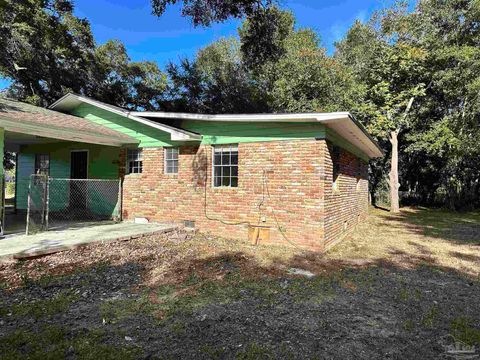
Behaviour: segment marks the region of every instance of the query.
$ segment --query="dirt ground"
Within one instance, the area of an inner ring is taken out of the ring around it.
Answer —
[[[325,255],[303,251],[293,247],[271,246],[250,246],[244,242],[183,233],[87,247],[30,260],[0,265],[0,358],[5,359],[130,359],[376,359],[433,359],[464,355],[480,355],[480,213],[456,214],[437,210],[407,209],[397,216],[374,209],[368,220],[340,244]],[[316,275],[309,277],[290,274],[292,268],[306,270]]]

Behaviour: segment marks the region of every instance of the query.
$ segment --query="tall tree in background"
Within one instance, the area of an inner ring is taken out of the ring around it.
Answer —
[[[88,21],[73,16],[73,2],[69,0],[0,0],[0,75],[14,81],[8,93],[13,97],[35,104],[45,106],[70,91],[86,95],[124,107],[152,109],[158,107],[159,98],[166,87],[166,75],[160,71],[156,63],[150,62],[131,62],[123,45],[117,41],[110,41],[100,47],[96,46]]]
[[[73,17],[73,6],[70,1],[64,0],[33,1],[29,0],[2,0],[0,4],[0,69],[0,75],[13,80],[12,91],[17,97],[33,103],[45,105],[62,95],[67,89],[71,91],[80,92],[83,86],[91,77],[89,65],[93,59],[94,42],[88,21]]]
[[[351,66],[356,76],[357,81],[366,84],[365,98],[367,103],[356,105],[360,118],[366,120],[369,130],[377,137],[388,138],[391,146],[389,181],[391,212],[399,212],[399,137],[406,133],[413,127],[416,119],[411,113],[414,101],[425,93],[426,70],[425,63],[428,54],[423,48],[414,46],[405,42],[402,34],[392,32],[388,27],[392,17],[398,17],[400,13],[398,9],[393,9],[379,19],[380,24],[373,21],[368,24],[355,23],[346,36],[337,46],[336,58],[347,66]]]

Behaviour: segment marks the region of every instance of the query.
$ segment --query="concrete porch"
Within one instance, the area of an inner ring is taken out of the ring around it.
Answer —
[[[173,231],[178,228],[179,225],[164,223],[137,224],[128,222],[119,223],[101,224],[89,224],[84,226],[61,230],[44,232],[34,235],[20,235],[8,236],[4,239],[0,239],[0,261],[11,259],[19,259],[49,254],[74,248],[92,243],[102,243],[114,241],[128,240],[151,235],[165,233]]]

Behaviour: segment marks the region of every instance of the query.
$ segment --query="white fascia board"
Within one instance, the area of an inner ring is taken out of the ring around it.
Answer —
[[[211,115],[188,113],[158,112],[131,112],[132,115],[137,116],[155,118],[187,120],[215,121],[236,122],[310,122],[323,121],[328,119],[333,120],[343,118],[347,118],[350,114],[347,112],[323,113],[306,113],[284,114],[219,114]]]
[[[171,134],[171,141],[199,141],[203,138],[200,135],[176,128],[164,124],[160,124],[153,121],[136,116],[132,112],[108,105],[98,101],[82,96],[70,93],[69,93],[48,107],[51,109],[60,108],[62,103],[74,100],[88,104],[130,119],[143,124]]]

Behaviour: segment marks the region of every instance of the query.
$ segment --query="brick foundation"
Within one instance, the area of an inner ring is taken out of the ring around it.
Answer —
[[[179,155],[179,171],[177,175],[164,174],[164,148],[143,148],[143,173],[126,175],[123,184],[123,218],[145,217],[152,221],[169,221],[182,222],[186,220],[194,221],[198,230],[220,236],[247,239],[249,225],[260,225],[270,228],[270,241],[276,243],[290,243],[298,246],[322,251],[356,223],[359,215],[364,215],[367,211],[368,200],[366,171],[357,191],[355,172],[350,164],[356,157],[346,152],[342,153],[340,193],[332,195],[331,184],[331,160],[326,140],[304,140],[250,143],[239,143],[239,183],[237,188],[212,188],[212,147],[208,145],[181,147]],[[125,164],[123,152],[120,164]],[[346,220],[347,230],[342,229]]]

